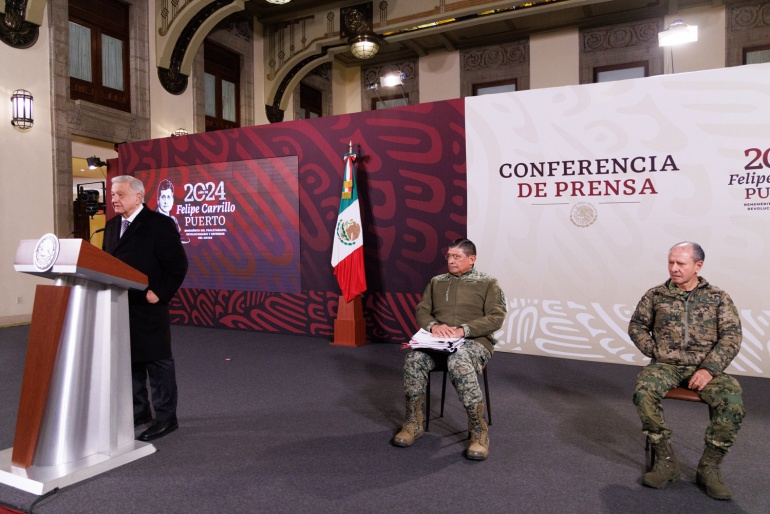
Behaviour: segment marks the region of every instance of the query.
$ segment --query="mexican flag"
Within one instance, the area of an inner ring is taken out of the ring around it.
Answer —
[[[367,289],[363,258],[363,239],[360,210],[357,190],[355,180],[355,163],[356,154],[352,153],[352,148],[344,157],[344,163],[345,167],[339,212],[333,238],[333,247],[331,263],[346,302],[349,302]]]

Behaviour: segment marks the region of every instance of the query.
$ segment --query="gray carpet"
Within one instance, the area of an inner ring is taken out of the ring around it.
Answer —
[[[429,433],[406,450],[388,444],[404,416],[400,366],[405,352],[396,345],[371,344],[356,348],[333,347],[316,338],[183,327],[172,327],[180,395],[180,430],[155,442],[157,453],[62,490],[36,504],[35,513],[375,513],[386,512],[587,513],[770,513],[770,441],[770,388],[766,379],[738,377],[743,385],[748,414],[735,448],[722,467],[735,496],[733,502],[712,501],[693,482],[707,418],[705,405],[668,401],[666,413],[674,432],[674,446],[683,466],[683,480],[662,491],[642,487],[640,479],[644,464],[644,445],[631,397],[636,367],[497,353],[488,367],[493,420],[490,431],[491,455],[486,462],[472,462],[464,459],[466,416],[450,385],[444,419],[432,418]],[[0,450],[12,446],[28,327],[0,328]],[[0,504],[27,511],[37,496],[0,484]],[[433,417],[439,413],[440,375],[433,374]]]

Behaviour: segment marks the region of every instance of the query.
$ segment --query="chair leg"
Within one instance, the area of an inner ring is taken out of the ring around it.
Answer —
[[[487,372],[486,367],[482,371],[484,382],[484,391],[486,400],[487,420],[488,425],[492,425],[491,408]],[[430,373],[429,371],[426,389],[426,399],[425,404],[426,408],[425,419],[425,432],[429,431],[431,393],[431,384]],[[448,371],[443,371],[440,416],[438,417],[443,417],[444,413],[446,390],[446,386]]]
[[[482,371],[484,381],[484,385],[486,401],[487,411],[488,425],[492,425],[491,410],[491,406],[489,392],[487,373],[486,366]]]
[[[429,431],[430,412],[431,390],[430,386],[431,382],[430,373],[429,371],[428,378],[426,388],[425,413],[425,432]]]
[[[442,390],[441,401],[440,417],[444,418],[443,417],[444,413],[445,393],[446,391],[447,371],[444,371],[443,374]]]

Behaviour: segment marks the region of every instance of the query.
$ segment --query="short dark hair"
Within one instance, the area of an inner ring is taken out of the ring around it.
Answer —
[[[679,246],[690,246],[692,250],[694,262],[705,261],[705,253],[702,247],[697,243],[689,241],[683,241],[676,244],[671,247],[670,251]]]
[[[167,179],[163,179],[159,184],[157,191],[158,195],[158,199],[160,199],[160,195],[162,191],[167,190],[171,190],[171,191],[173,195],[174,189],[173,183],[169,180]]]
[[[458,238],[449,243],[448,247],[449,249],[456,248],[460,248],[466,256],[476,256],[476,247],[473,242],[466,238]]]

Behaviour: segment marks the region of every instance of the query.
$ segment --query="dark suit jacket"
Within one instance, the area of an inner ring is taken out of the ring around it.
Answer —
[[[171,218],[151,210],[146,205],[131,224],[124,235],[120,238],[121,216],[115,216],[106,223],[103,249],[148,276],[149,288],[159,297],[160,301],[151,305],[146,299],[146,291],[129,290],[129,311],[131,350],[132,362],[148,362],[171,357],[169,302],[182,284],[188,268],[188,261],[176,226]]]

